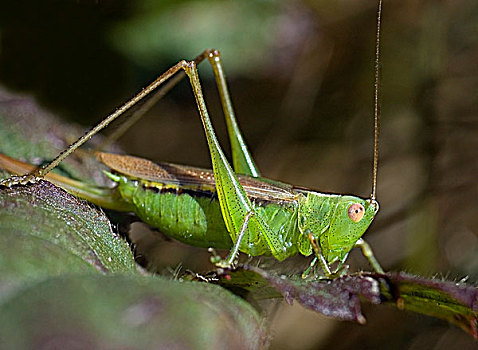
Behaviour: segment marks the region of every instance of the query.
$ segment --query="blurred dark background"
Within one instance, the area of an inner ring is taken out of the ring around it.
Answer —
[[[204,49],[212,47],[221,50],[239,122],[264,176],[324,191],[355,194],[366,197],[370,194],[372,163],[373,66],[376,2],[372,0],[321,0],[165,1],[142,0],[138,1],[3,1],[0,13],[0,82],[11,90],[32,95],[47,109],[86,127],[91,126],[180,59],[192,59]],[[382,110],[378,193],[381,211],[366,236],[386,269],[456,280],[467,277],[473,285],[478,278],[478,187],[476,180],[478,172],[478,4],[475,0],[386,0],[384,7],[382,49]],[[351,348],[442,349],[477,346],[469,337],[453,326],[433,319],[384,308],[367,307],[368,326],[364,326],[330,320],[294,305],[283,307],[269,317],[273,334],[272,349],[346,349]],[[205,141],[188,82],[184,81],[174,89],[119,141],[127,153],[151,159],[211,167]],[[196,260],[208,261],[208,252],[169,243],[153,245],[154,238],[143,238],[144,226],[136,225],[138,244],[146,254],[166,256],[158,265],[158,269],[179,264],[191,268]],[[210,68],[204,63],[200,71],[208,105],[218,133],[227,150],[227,140]],[[358,252],[354,252],[349,261],[353,269],[370,269]]]

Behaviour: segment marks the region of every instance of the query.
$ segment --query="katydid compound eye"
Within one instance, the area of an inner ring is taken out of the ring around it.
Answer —
[[[355,203],[354,202],[348,209],[348,217],[354,222],[358,222],[363,218],[364,214],[364,208],[361,204]]]

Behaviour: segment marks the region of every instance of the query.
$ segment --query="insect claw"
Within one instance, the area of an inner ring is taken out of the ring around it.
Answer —
[[[215,249],[210,247],[208,250],[212,255],[210,258],[211,263],[215,264],[217,268],[229,269],[233,268],[235,264],[228,259],[222,259],[220,255],[215,251]]]
[[[220,260],[216,264],[215,263],[216,267],[223,269],[234,269],[234,264],[229,262],[230,261],[224,260]]]
[[[208,247],[208,252],[212,254],[212,256],[210,258],[211,263],[218,265],[218,263],[220,263],[222,259],[217,253],[214,248],[210,247],[209,249]]]
[[[350,267],[349,265],[344,265],[335,273],[339,276],[337,277],[341,277],[345,275],[346,275]]]
[[[306,270],[302,273],[301,278],[303,279],[307,279],[309,276],[311,272],[315,267],[316,263],[317,263],[318,259],[319,258],[315,257],[314,258],[311,262]]]

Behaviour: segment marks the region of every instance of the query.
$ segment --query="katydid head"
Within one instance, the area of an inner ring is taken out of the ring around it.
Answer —
[[[365,200],[357,197],[349,196],[341,196],[331,217],[327,230],[318,237],[318,241],[321,249],[321,253],[329,265],[335,262],[343,263],[350,251],[365,232],[372,222],[379,208],[378,203],[369,199]]]
[[[353,196],[331,195],[310,192],[307,193],[305,201],[301,205],[299,211],[299,229],[309,240],[312,244],[316,255],[326,261],[328,265],[338,262],[342,265],[350,251],[365,232],[370,225],[379,209],[378,203],[374,200],[361,198]]]

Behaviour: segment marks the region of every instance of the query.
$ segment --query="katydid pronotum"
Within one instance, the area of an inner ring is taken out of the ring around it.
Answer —
[[[214,255],[212,260],[219,267],[229,267],[234,264],[240,251],[252,256],[271,255],[280,261],[299,253],[306,256],[315,255],[310,268],[318,262],[327,277],[334,277],[343,273],[346,258],[353,247],[359,247],[376,272],[383,272],[367,243],[361,238],[375,217],[379,207],[375,198],[378,156],[378,97],[381,17],[382,1],[379,1],[377,17],[375,76],[374,150],[372,192],[369,199],[345,195],[321,193],[262,178],[245,143],[235,117],[224,74],[220,53],[216,50],[207,50],[192,61],[180,61],[62,152],[50,163],[38,169],[30,169],[26,165],[2,155],[0,159],[0,166],[14,173],[20,174],[30,171],[27,175],[12,177],[1,182],[3,186],[23,185],[35,182],[45,177],[81,197],[106,208],[134,212],[146,223],[157,228],[167,235],[189,244],[202,247],[230,249],[230,254],[224,260]],[[190,81],[206,136],[212,163],[212,171],[170,164],[156,164],[140,158],[97,152],[97,158],[112,170],[106,174],[118,185],[112,189],[98,189],[49,173],[64,159],[106,126],[181,71],[185,72]],[[228,130],[232,153],[232,167],[226,158],[217,139],[207,111],[196,66],[206,59],[212,66],[219,92]]]

